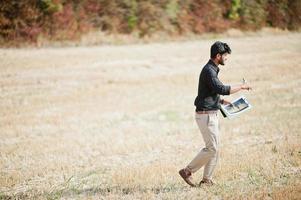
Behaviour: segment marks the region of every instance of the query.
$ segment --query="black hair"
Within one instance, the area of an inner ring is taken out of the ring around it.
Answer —
[[[231,49],[228,45],[227,43],[223,43],[223,42],[218,41],[214,43],[211,47],[210,57],[213,58],[215,58],[217,54],[221,54],[221,55],[225,53],[227,53],[231,54]]]

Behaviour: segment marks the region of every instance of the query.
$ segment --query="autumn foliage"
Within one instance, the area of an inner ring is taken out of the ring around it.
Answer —
[[[24,42],[36,43],[39,37],[46,38],[50,40],[76,40],[83,34],[93,30],[97,30],[109,33],[116,33],[127,34],[138,33],[139,37],[149,36],[155,33],[164,32],[174,35],[182,35],[188,33],[192,33],[199,34],[207,32],[221,32],[233,27],[248,30],[255,30],[264,27],[277,27],[283,29],[296,30],[300,28],[301,22],[301,0],[207,0],[94,0],[2,0],[0,3],[0,43],[12,41],[16,44]]]

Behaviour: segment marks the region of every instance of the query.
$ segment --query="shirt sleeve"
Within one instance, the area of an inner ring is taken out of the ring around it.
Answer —
[[[231,87],[228,85],[224,85],[218,78],[216,72],[214,72],[211,70],[207,70],[206,75],[206,82],[210,89],[211,89],[218,94],[223,95],[229,95],[230,93]]]

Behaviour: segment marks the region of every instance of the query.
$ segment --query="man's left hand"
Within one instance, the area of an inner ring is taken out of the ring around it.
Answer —
[[[223,105],[227,105],[232,103],[231,102],[224,99],[223,100]]]

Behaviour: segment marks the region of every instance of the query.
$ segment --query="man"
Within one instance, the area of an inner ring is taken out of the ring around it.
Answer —
[[[179,173],[186,183],[193,187],[197,185],[192,182],[191,175],[204,166],[203,178],[199,184],[213,185],[212,176],[219,157],[219,137],[218,118],[217,114],[221,104],[229,104],[230,102],[220,98],[220,95],[229,95],[237,92],[241,90],[249,90],[252,88],[245,83],[234,86],[224,85],[218,78],[218,74],[220,70],[218,66],[220,65],[224,65],[229,54],[231,54],[231,48],[225,43],[218,41],[211,46],[211,58],[202,70],[199,77],[198,94],[195,100],[194,104],[196,108],[195,118],[204,140],[205,146],[187,166],[179,171]]]

